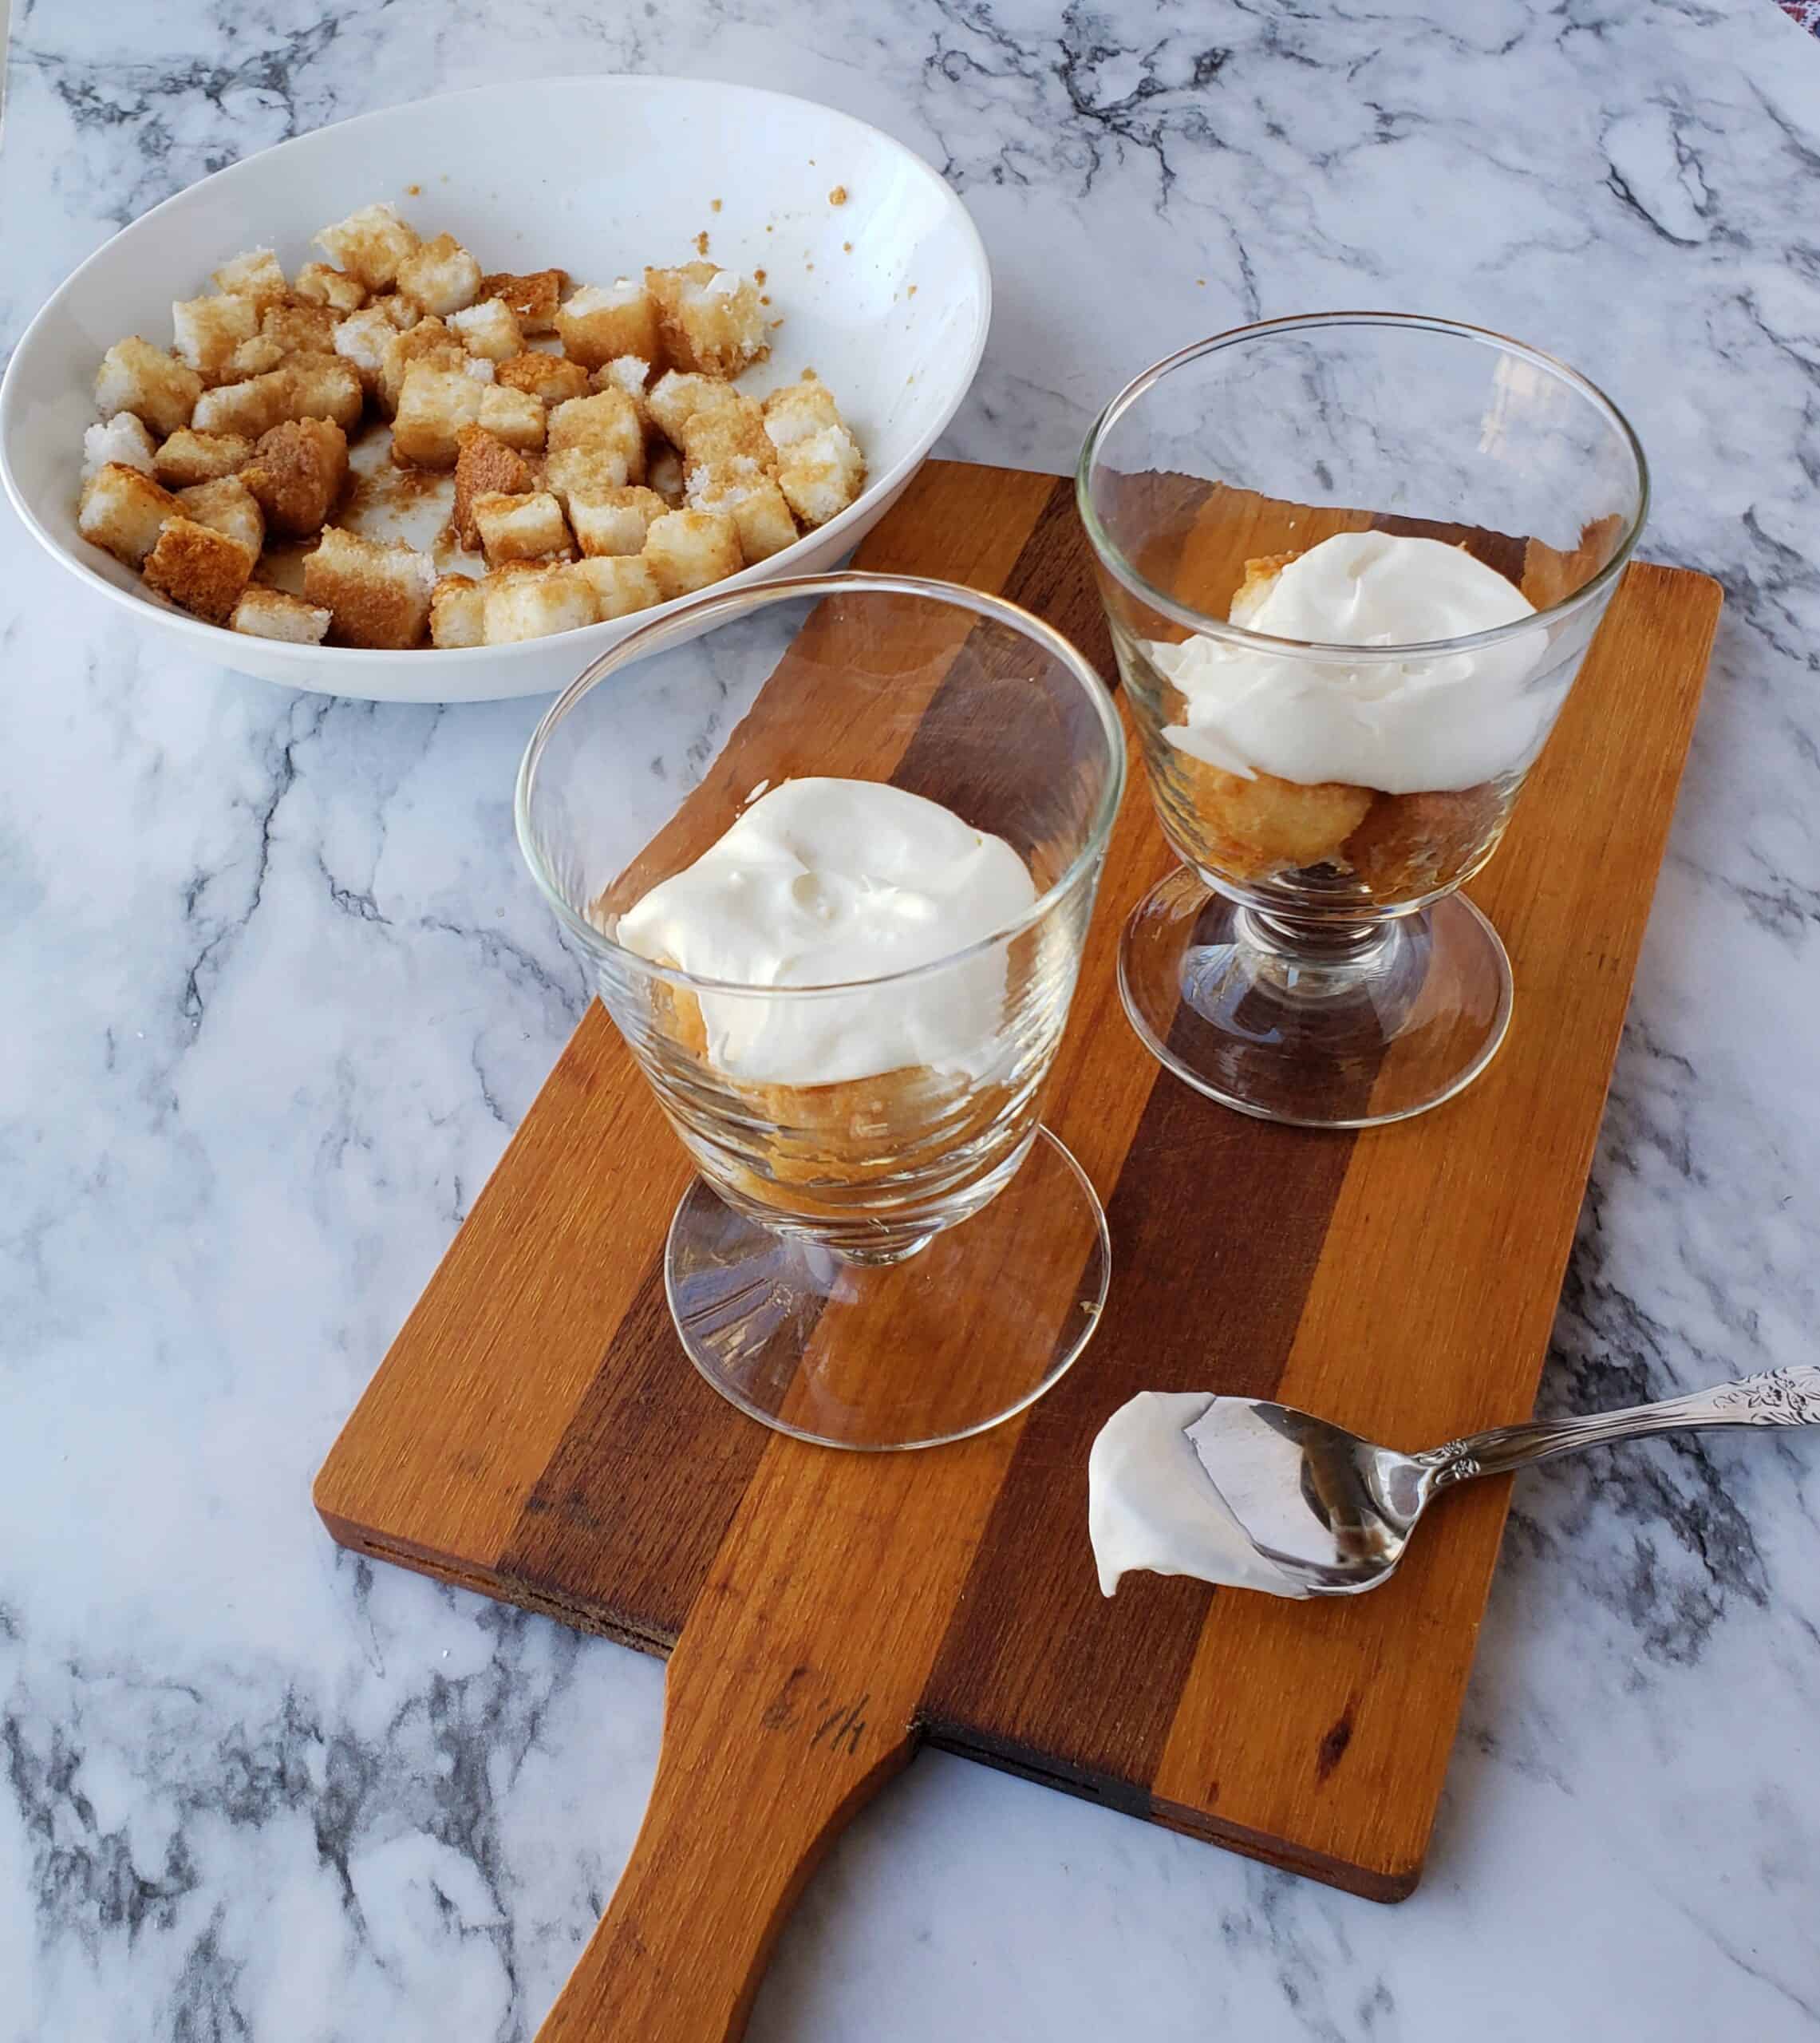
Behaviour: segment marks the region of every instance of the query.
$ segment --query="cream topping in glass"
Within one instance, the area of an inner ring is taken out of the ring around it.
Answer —
[[[1300,1600],[1309,1593],[1300,1581],[1258,1553],[1206,1470],[1189,1432],[1216,1401],[1212,1393],[1139,1393],[1113,1413],[1095,1438],[1088,1462],[1089,1531],[1103,1594],[1112,1595],[1123,1573],[1136,1571],[1194,1577],[1221,1586],[1243,1587]]]
[[[626,949],[693,975],[755,988],[835,987],[904,973],[954,955],[1020,918],[1036,904],[1036,889],[1024,860],[1001,838],[977,831],[942,805],[885,783],[810,776],[784,782],[755,798],[724,834],[692,864],[652,888],[620,918],[614,935]],[[753,1083],[811,1085],[857,1079],[914,1065],[970,1075],[1003,1027],[1006,958],[996,947],[926,979],[784,1000],[747,993],[699,995],[711,1062],[728,1077]]]
[[[1298,783],[1344,782],[1392,794],[1463,789],[1526,767],[1539,749],[1559,705],[1562,687],[1530,684],[1545,648],[1540,634],[1462,652],[1356,664],[1225,644],[1199,634],[1179,644],[1151,642],[1146,649],[1154,666],[1186,701],[1186,719],[1164,729],[1169,744],[1224,771],[1249,778],[1262,773]],[[1339,645],[1401,646],[1475,634],[1534,614],[1534,607],[1510,581],[1461,548],[1431,539],[1368,531],[1337,534],[1308,549],[1271,576],[1249,583],[1233,603],[1230,622],[1269,636]]]

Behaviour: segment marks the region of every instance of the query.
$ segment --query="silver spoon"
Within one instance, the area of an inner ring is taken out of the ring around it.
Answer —
[[[1291,1595],[1353,1595],[1379,1587],[1396,1568],[1422,1513],[1442,1490],[1482,1476],[1502,1473],[1582,1448],[1687,1428],[1820,1425],[1820,1367],[1804,1365],[1754,1376],[1683,1397],[1603,1414],[1500,1427],[1409,1456],[1375,1444],[1333,1425],[1281,1404],[1229,1397],[1216,1397],[1203,1417],[1184,1429],[1207,1474],[1258,1554],[1285,1578],[1283,1592]]]

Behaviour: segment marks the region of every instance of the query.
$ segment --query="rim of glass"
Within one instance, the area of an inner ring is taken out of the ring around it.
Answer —
[[[830,996],[909,983],[993,949],[1040,922],[1101,859],[1124,789],[1128,762],[1124,733],[1107,685],[1074,644],[1032,613],[1000,597],[938,579],[855,571],[782,579],[752,588],[699,597],[632,634],[595,660],[567,686],[538,722],[521,761],[515,791],[515,825],[520,849],[534,879],[560,923],[587,949],[627,958],[640,972],[677,987],[711,993],[770,997]],[[532,840],[529,816],[539,765],[555,729],[586,695],[614,673],[718,622],[790,599],[855,592],[913,596],[993,618],[1032,639],[1071,674],[1092,705],[1107,744],[1111,768],[1084,841],[1064,871],[1025,912],[966,946],[920,965],[864,979],[784,986],[701,977],[656,962],[619,942],[575,913],[550,875]]]
[[[1489,647],[1576,613],[1600,597],[1627,566],[1646,523],[1652,492],[1648,460],[1636,433],[1620,408],[1589,379],[1551,354],[1489,329],[1435,316],[1372,311],[1336,311],[1303,314],[1249,324],[1193,342],[1149,366],[1116,394],[1096,420],[1084,443],[1075,473],[1077,509],[1096,554],[1106,569],[1132,594],[1162,614],[1205,635],[1237,644],[1372,662],[1400,660],[1411,653]],[[1206,615],[1168,595],[1143,576],[1107,534],[1092,502],[1090,480],[1101,444],[1127,410],[1171,373],[1204,356],[1243,343],[1299,331],[1348,326],[1403,328],[1437,334],[1517,356],[1576,389],[1615,430],[1630,450],[1637,471],[1637,501],[1627,529],[1610,559],[1585,584],[1561,601],[1505,624],[1469,634],[1386,646],[1358,646],[1278,637]]]

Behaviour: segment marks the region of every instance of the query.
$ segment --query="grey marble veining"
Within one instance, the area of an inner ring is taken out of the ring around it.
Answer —
[[[176,659],[50,571],[0,512],[0,2043],[529,2036],[603,1902],[634,1831],[654,1760],[661,1670],[635,1656],[336,1552],[307,1508],[308,1477],[574,1023],[582,988],[511,847],[511,780],[535,705],[440,711],[306,701]],[[1109,392],[1165,349],[1251,315],[1361,302],[1443,311],[1523,334],[1583,366],[1632,413],[1656,465],[1652,553],[1717,574],[1728,604],[1542,1393],[1550,1410],[1625,1401],[1811,1355],[1820,1314],[1820,1081],[1812,1049],[1820,956],[1820,49],[1764,0],[1494,0],[1047,8],[1025,0],[715,0],[681,9],[185,0],[162,9],[15,0],[0,176],[0,346],[69,268],[124,220],[217,165],[346,114],[489,78],[630,68],[738,77],[826,99],[894,132],[945,169],[991,246],[999,310],[985,366],[946,452],[1062,469]],[[953,1760],[922,1760],[838,1849],[787,1934],[753,2028],[763,2043],[1147,2039],[1802,2038],[1820,2036],[1820,1456],[1804,1438],[1710,1436],[1553,1465],[1522,1479],[1424,1888],[1382,1911]]]

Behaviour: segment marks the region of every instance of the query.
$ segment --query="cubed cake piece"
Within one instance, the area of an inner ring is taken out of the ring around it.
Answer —
[[[547,446],[551,454],[576,447],[623,464],[625,473],[618,479],[622,482],[642,480],[645,456],[644,436],[633,401],[617,386],[589,397],[570,400],[554,408],[549,415]]]
[[[359,280],[327,264],[313,262],[302,265],[293,282],[293,291],[298,298],[344,315],[359,310],[366,302],[367,290]]]
[[[484,597],[480,584],[471,577],[454,574],[440,576],[432,593],[430,633],[432,645],[439,648],[460,648],[484,644]]]
[[[634,485],[591,492],[582,490],[571,492],[567,500],[568,520],[585,556],[618,556],[641,554],[650,524],[669,509],[663,499],[649,488]]]
[[[425,314],[444,317],[474,304],[482,273],[478,262],[452,235],[444,232],[413,250],[401,263],[397,271],[397,290],[416,302]]]
[[[181,516],[222,532],[233,539],[256,559],[265,541],[265,522],[261,506],[240,477],[231,476],[188,487],[176,492]]]
[[[473,508],[477,497],[487,494],[522,495],[531,492],[537,487],[531,468],[516,450],[478,424],[463,426],[457,433],[454,498],[452,520],[460,544],[472,551],[480,545],[479,529],[474,521]]]
[[[689,471],[690,486],[688,500],[690,507],[730,516],[736,529],[744,565],[753,566],[792,545],[799,535],[789,505],[777,482],[764,476],[755,477],[710,468]]]
[[[866,468],[859,448],[844,426],[836,425],[792,444],[781,453],[777,480],[786,500],[803,523],[811,528],[823,525],[851,506],[860,495]]]
[[[649,364],[638,356],[618,356],[592,372],[588,385],[597,392],[615,387],[624,390],[633,402],[641,427],[649,438],[656,429],[649,404]]]
[[[227,380],[232,373],[235,353],[258,334],[261,315],[259,306],[251,297],[223,294],[174,302],[172,307],[176,354],[197,373],[204,387]]]
[[[527,452],[540,451],[545,445],[547,414],[542,401],[528,392],[495,385],[482,388],[478,423],[497,437],[516,449]]]
[[[681,508],[685,502],[685,476],[681,457],[672,446],[661,445],[653,449],[648,456],[646,484],[672,508]]]
[[[762,405],[768,437],[780,449],[843,421],[829,388],[809,370],[796,382],[775,389],[764,399]]]
[[[495,297],[483,300],[449,316],[448,324],[468,351],[499,363],[523,353],[524,342],[520,326],[512,311],[503,299]]]
[[[331,420],[314,418],[283,422],[262,436],[253,458],[241,472],[241,479],[262,508],[271,531],[282,537],[300,538],[318,532],[326,521],[345,483],[348,468],[347,440],[343,429]]]
[[[126,411],[139,417],[157,435],[164,437],[189,424],[203,387],[196,370],[136,335],[120,340],[108,350],[97,373],[95,391],[98,411],[107,419]]]
[[[230,383],[239,382],[278,369],[287,361],[287,350],[274,339],[258,335],[240,344],[235,350],[223,381]]]
[[[588,557],[576,564],[574,571],[586,578],[594,593],[599,620],[610,621],[653,606],[663,600],[662,593],[647,561],[638,555],[618,555]]]
[[[319,231],[313,239],[341,270],[354,277],[371,293],[395,284],[402,263],[420,245],[418,234],[389,204],[374,204],[361,209],[341,222]]]
[[[270,248],[259,248],[239,256],[213,272],[213,281],[222,293],[248,299],[263,311],[266,306],[282,302],[289,295],[289,287],[274,251]]]
[[[262,337],[276,342],[287,354],[333,353],[339,315],[326,308],[306,303],[294,302],[268,306],[263,315],[259,330]]]
[[[488,576],[482,586],[484,643],[493,645],[515,642],[573,630],[598,621],[598,604],[592,584],[576,565],[567,564],[534,570],[510,569]]]
[[[578,364],[563,357],[534,350],[521,352],[498,362],[495,381],[503,387],[511,388],[535,397],[547,406],[587,394],[590,387],[588,372]]]
[[[126,564],[137,567],[156,546],[164,523],[180,512],[175,497],[136,467],[115,463],[104,465],[89,480],[82,491],[78,512],[78,530],[85,539],[110,552]]]
[[[744,564],[736,527],[725,514],[688,509],[668,512],[651,524],[642,555],[665,599],[702,588],[739,571]]]
[[[324,641],[332,620],[330,611],[275,589],[250,583],[236,602],[229,620],[231,628],[243,634],[297,644],[318,645]]]
[[[387,350],[398,332],[381,306],[369,306],[341,319],[335,330],[333,351],[355,367],[366,390],[377,393]]]
[[[239,435],[205,433],[183,428],[167,439],[158,449],[152,471],[160,482],[172,488],[187,487],[238,472],[252,456],[252,441]]]
[[[780,452],[768,433],[764,411],[756,401],[740,395],[733,404],[695,411],[683,425],[677,443],[684,457],[685,473],[701,468],[753,480],[776,475]]]
[[[432,559],[404,543],[372,541],[336,527],[329,527],[304,564],[305,600],[332,611],[332,638],[345,645],[401,650],[419,644],[424,634],[436,573]]]
[[[567,275],[559,268],[550,268],[531,273],[492,273],[482,277],[477,295],[481,299],[499,297],[511,309],[523,333],[531,335],[555,331],[558,310],[567,286]]]
[[[768,331],[757,285],[711,263],[699,260],[671,270],[648,268],[644,275],[646,289],[657,307],[663,348],[669,361],[677,368],[732,377],[768,353]],[[618,352],[644,353],[636,346]]]
[[[642,283],[622,278],[609,286],[586,286],[576,290],[557,310],[555,323],[566,355],[591,369],[618,357],[634,354],[653,363],[661,358],[658,307]]]
[[[475,499],[471,510],[489,567],[496,567],[514,561],[534,560],[568,551],[570,537],[561,504],[552,493],[539,492],[523,494],[484,493]]]
[[[371,306],[381,311],[396,330],[406,330],[416,325],[424,316],[416,302],[395,290],[375,294],[370,301]]]
[[[486,388],[460,370],[417,361],[409,366],[405,375],[393,427],[392,455],[396,464],[447,469],[453,467],[458,450],[457,437],[463,426],[480,423],[482,397]]]
[[[134,468],[148,474],[155,473],[156,450],[153,439],[143,421],[132,413],[123,411],[105,421],[87,427],[84,437],[84,480],[89,480],[109,464]]]
[[[333,355],[294,357],[278,373],[287,381],[287,409],[272,424],[282,422],[283,417],[331,419],[345,431],[352,430],[360,421],[363,409],[363,389],[357,373],[351,365]]]
[[[701,374],[670,370],[661,375],[649,392],[647,401],[650,418],[662,433],[673,443],[680,444],[685,428],[698,413],[712,409],[736,407],[742,402],[742,395],[726,382]]]
[[[227,622],[249,579],[259,555],[228,532],[189,516],[177,515],[167,519],[142,570],[147,586],[201,618],[218,624]],[[218,484],[199,486],[215,489]]]
[[[385,344],[374,393],[383,412],[395,413],[406,374],[413,364],[420,363],[448,370],[464,371],[467,360],[466,350],[442,320],[431,316],[407,331],[392,330]]]

